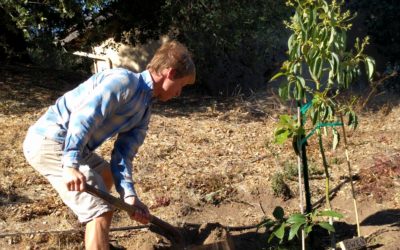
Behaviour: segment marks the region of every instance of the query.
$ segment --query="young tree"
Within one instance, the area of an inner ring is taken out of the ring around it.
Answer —
[[[352,14],[348,11],[343,12],[343,2],[320,0],[287,0],[287,5],[295,9],[295,13],[287,25],[292,33],[288,41],[288,60],[284,62],[280,72],[274,76],[271,80],[281,77],[286,77],[279,89],[279,94],[283,99],[296,101],[301,112],[297,119],[293,119],[288,115],[281,116],[280,121],[275,133],[276,142],[283,143],[288,139],[292,139],[295,152],[300,155],[305,174],[307,174],[307,165],[305,145],[308,139],[316,132],[318,136],[318,142],[326,177],[326,205],[328,210],[332,210],[329,194],[329,167],[324,148],[322,128],[326,131],[330,130],[333,137],[333,148],[339,144],[339,135],[336,126],[345,126],[342,122],[344,116],[348,117],[347,125],[356,128],[357,124],[357,118],[352,106],[354,101],[343,98],[341,94],[362,74],[361,65],[365,65],[367,77],[371,80],[374,72],[375,64],[373,59],[363,52],[368,43],[368,36],[362,42],[357,38],[352,48],[348,49],[347,44],[347,32],[351,27]],[[311,211],[309,188],[306,184],[307,214]],[[308,183],[306,175],[303,182]]]

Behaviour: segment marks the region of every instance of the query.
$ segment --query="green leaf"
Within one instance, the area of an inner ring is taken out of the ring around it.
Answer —
[[[275,237],[275,234],[273,233],[271,233],[268,239],[268,243],[272,241],[271,240]]]
[[[293,46],[289,54],[290,61],[291,60],[295,60],[299,55],[298,51],[299,53],[300,44],[299,46],[298,42],[295,42],[293,45]]]
[[[293,128],[293,124],[294,122],[292,118],[288,115],[280,115],[279,120],[279,125],[284,126],[291,128]]]
[[[318,122],[319,114],[319,109],[315,110],[314,108],[311,112],[311,117],[313,125],[314,125]]]
[[[348,123],[347,125],[352,128],[355,129],[356,129],[356,128],[358,124],[358,119],[356,114],[354,113],[356,112],[351,111],[347,113],[348,115]]]
[[[313,225],[314,224],[310,224],[306,226],[304,230],[305,234],[305,236],[306,236],[312,231]]]
[[[285,234],[285,230],[286,224],[284,223],[282,223],[280,227],[276,230],[273,232],[277,238],[279,238],[281,241],[281,243],[283,239]]]
[[[293,42],[295,38],[295,34],[292,34],[288,40],[288,46],[289,54],[290,54],[293,48]]]
[[[348,75],[346,71],[344,71],[343,74],[343,85],[345,89],[346,87],[346,90],[349,86],[349,83],[347,75],[348,77]]]
[[[320,216],[327,216],[332,217],[339,218],[339,219],[344,217],[343,214],[330,210],[326,210],[324,211],[319,211],[317,215]]]
[[[322,117],[321,121],[326,121],[326,120],[328,116],[328,110],[326,106],[325,105],[321,105]]]
[[[283,72],[280,72],[276,74],[269,80],[269,82],[273,81],[282,76],[286,76],[287,74]]]
[[[304,90],[303,86],[302,86],[300,81],[296,81],[296,100],[302,100],[304,96]]]
[[[322,29],[322,38],[321,40],[325,45],[330,37],[330,34],[327,28],[325,27],[323,28]]]
[[[280,144],[284,144],[288,139],[289,137],[290,139],[290,132],[289,130],[284,128],[282,128],[278,129],[275,133],[275,143]]]
[[[344,86],[344,72],[340,70],[339,69],[337,76],[337,81],[340,86]]]
[[[313,66],[313,75],[318,79],[320,79],[322,72],[323,62],[322,57],[317,57]]]
[[[328,47],[332,44],[334,40],[336,35],[336,31],[334,27],[332,27],[330,32],[330,36],[327,46],[328,44]]]
[[[287,85],[284,85],[280,87],[279,86],[278,94],[282,99],[287,100],[289,99],[289,84],[285,84]]]
[[[350,126],[352,125],[354,121],[353,112],[348,112],[348,121],[347,125]]]
[[[304,223],[295,223],[297,224],[293,224],[290,229],[288,240],[292,240],[294,237],[295,236],[297,235],[298,231],[300,228]]]
[[[294,224],[300,223],[304,223],[306,222],[306,218],[305,215],[301,214],[295,214],[291,215],[287,220],[287,223]]]
[[[368,76],[369,80],[372,81],[372,79],[375,69],[375,60],[373,58],[366,56],[365,59],[366,69]]]
[[[283,219],[284,215],[284,211],[282,207],[279,206],[275,207],[275,208],[273,212],[273,215],[276,219],[281,220]]]
[[[322,39],[323,32],[320,31],[322,30],[315,28],[314,28],[312,32],[312,36],[311,38],[313,42],[318,40],[317,39],[317,37],[319,41],[320,41],[324,40]],[[321,33],[322,35],[320,35]]]
[[[315,23],[317,19],[318,14],[317,11],[317,7],[316,7],[312,8],[312,9],[310,13],[310,17],[312,24],[316,24]]]
[[[297,63],[293,65],[293,73],[296,74],[301,74],[301,64],[299,63]]]
[[[301,14],[297,14],[299,13],[301,13],[296,11],[297,13],[296,12],[298,22],[300,25],[302,31],[306,30],[305,29],[304,22],[302,18]]]
[[[257,225],[257,229],[262,228],[260,227],[264,227],[268,229],[276,223],[272,220],[267,218],[267,219],[264,220],[264,221]]]
[[[298,82],[300,83],[303,88],[307,87],[306,86],[305,79],[304,78],[300,76],[296,76]]]
[[[329,119],[332,119],[334,115],[334,108],[333,110],[332,106],[328,105],[327,108],[328,115]]]
[[[327,222],[319,222],[318,225],[330,232],[335,232],[335,230],[333,226]]]
[[[333,70],[335,74],[338,74],[339,72],[339,64],[340,62],[339,57],[336,53],[332,52],[331,54],[333,63]]]

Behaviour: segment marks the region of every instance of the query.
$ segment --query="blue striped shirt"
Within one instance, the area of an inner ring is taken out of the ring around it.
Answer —
[[[72,90],[66,93],[57,100],[37,122],[32,128],[35,132],[64,144],[64,149],[62,161],[64,167],[78,167],[87,150],[93,151],[97,148],[106,140],[117,135],[111,157],[111,169],[117,190],[122,197],[136,195],[132,178],[132,161],[144,139],[147,131],[151,113],[151,106],[153,90],[153,82],[150,74],[147,70],[137,74],[124,69],[111,69],[96,74]]]

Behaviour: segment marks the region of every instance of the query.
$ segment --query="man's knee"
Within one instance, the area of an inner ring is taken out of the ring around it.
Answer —
[[[97,227],[99,226],[103,228],[105,227],[109,227],[110,226],[113,214],[113,211],[110,211],[106,212],[97,217],[94,218],[85,225],[88,227],[93,227],[91,226]]]
[[[113,211],[109,211],[107,212],[106,212],[95,218],[93,219],[100,222],[111,222],[113,214]]]

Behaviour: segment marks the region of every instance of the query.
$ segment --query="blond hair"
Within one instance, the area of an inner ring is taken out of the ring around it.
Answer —
[[[175,79],[191,75],[195,75],[196,71],[194,63],[191,54],[185,46],[179,42],[174,40],[165,43],[158,49],[150,62],[147,66],[147,70],[148,69],[154,70],[156,73],[160,73],[163,69],[169,68],[173,68],[176,72],[174,77]]]

